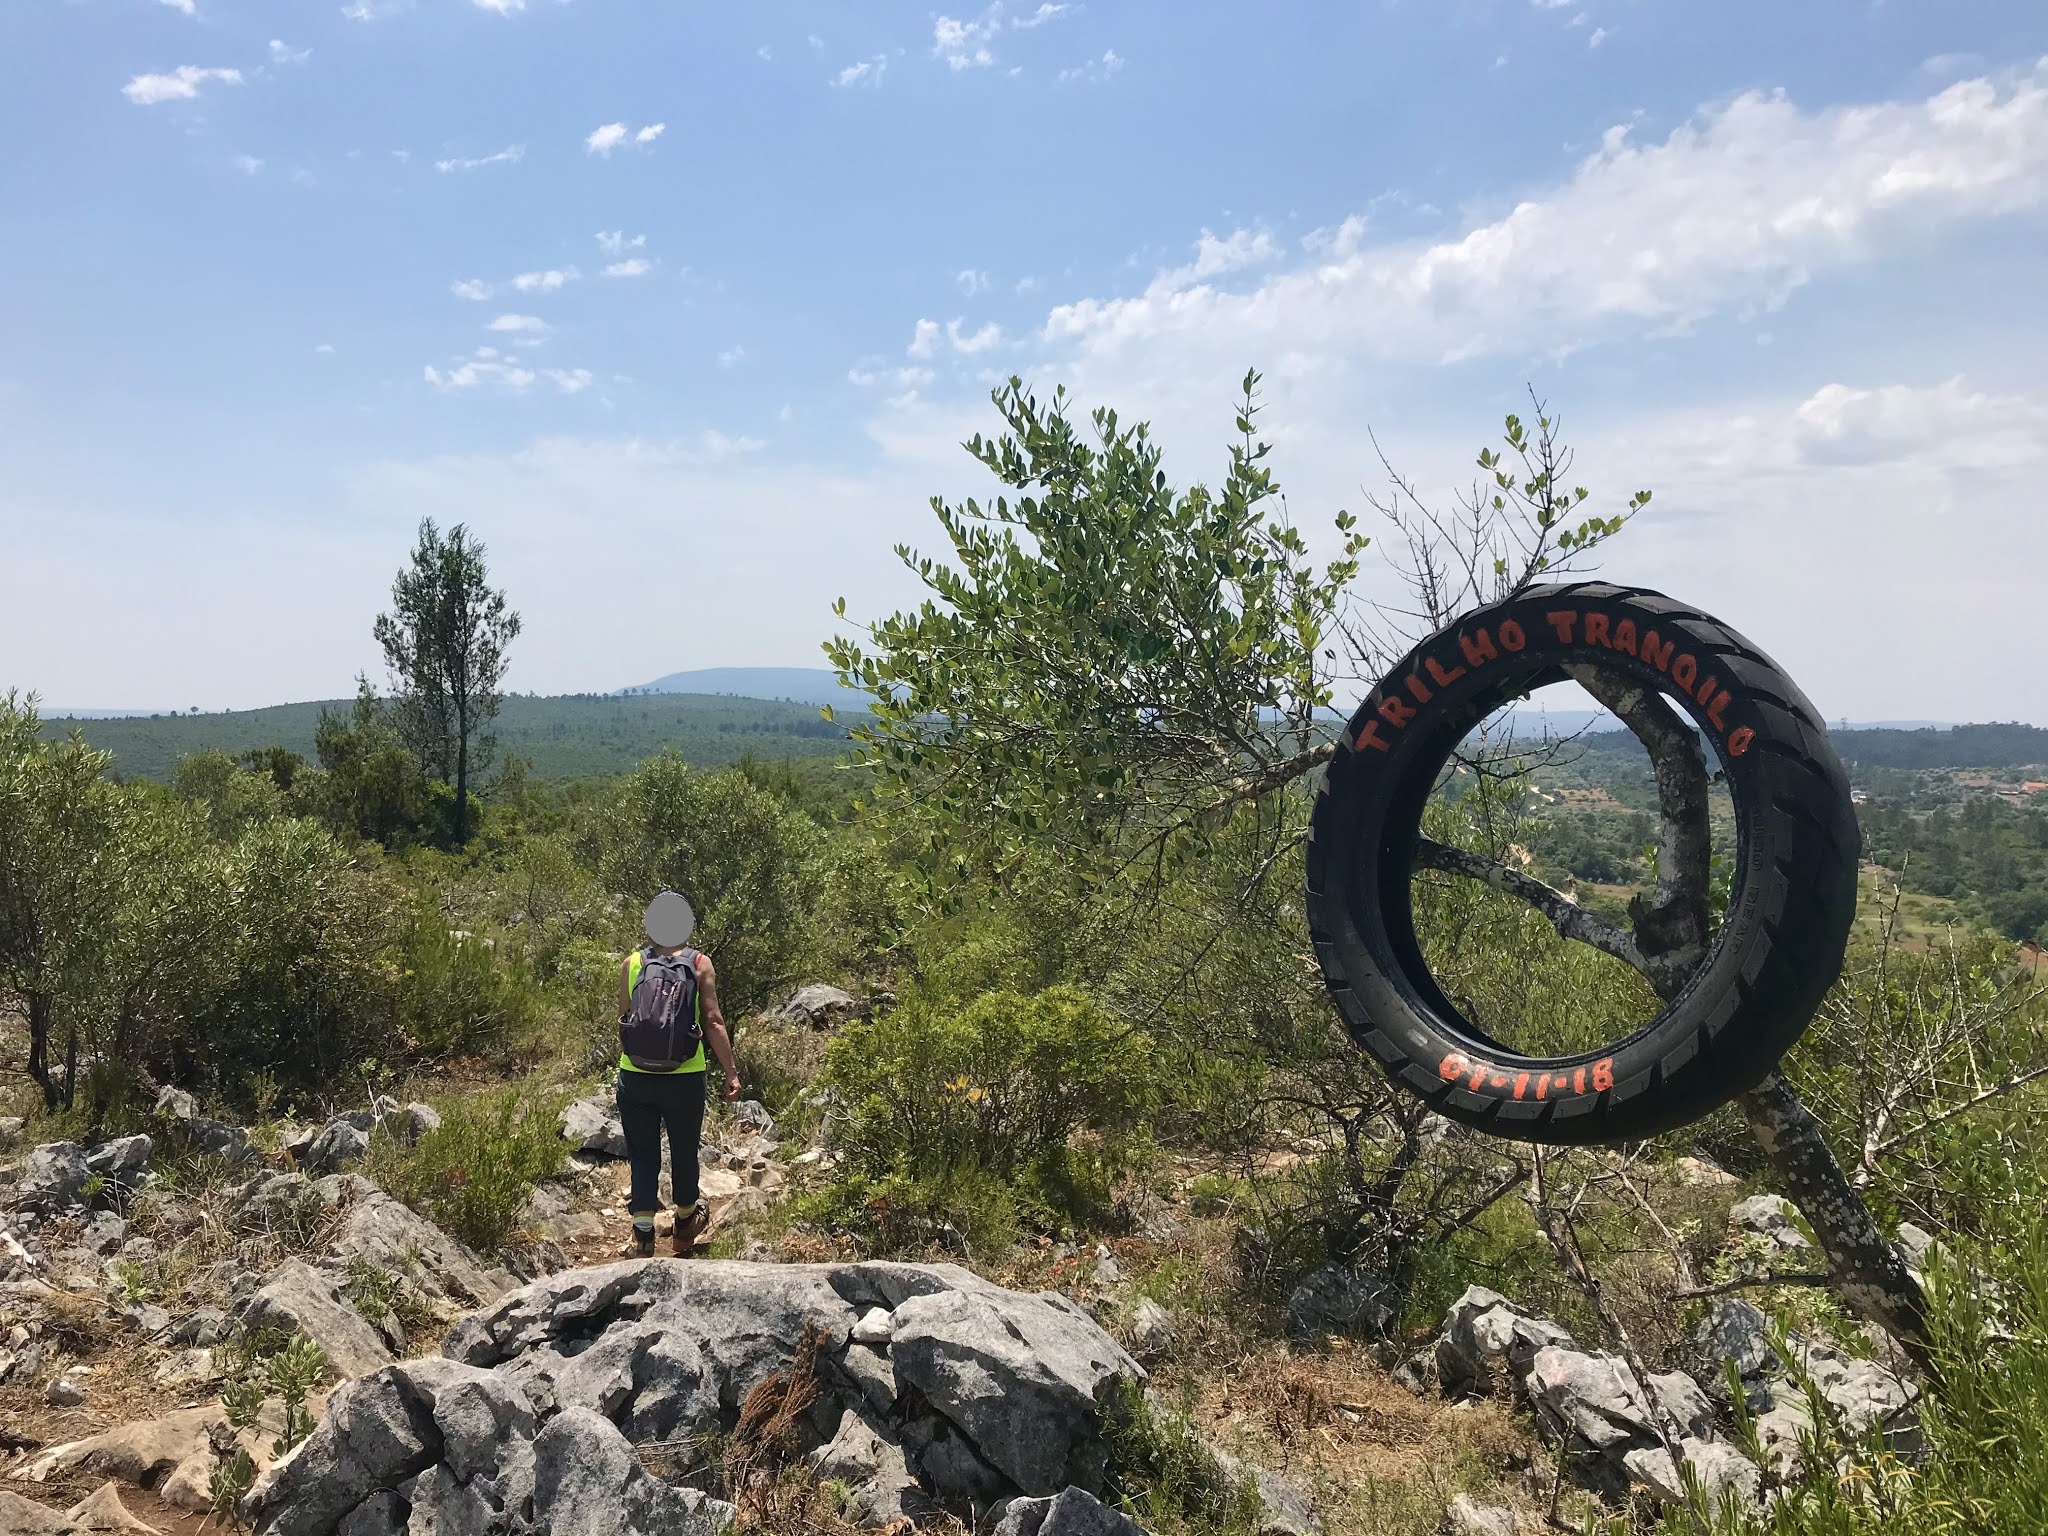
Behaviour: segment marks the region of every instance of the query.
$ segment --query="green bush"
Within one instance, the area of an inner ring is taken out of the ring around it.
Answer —
[[[493,940],[452,931],[435,903],[423,900],[413,912],[401,936],[402,967],[396,991],[398,1025],[409,1055],[430,1060],[498,1052],[527,1035],[536,1013],[536,1000],[531,977],[518,951],[501,952]]]
[[[1155,1098],[1146,1037],[1122,1027],[1076,987],[1056,986],[1031,996],[992,991],[958,1007],[914,994],[890,1014],[843,1028],[829,1047],[825,1076],[847,1108],[839,1139],[848,1172],[876,1180],[898,1174],[933,1183],[980,1174],[1013,1186],[1024,1205],[1050,1217],[1076,1217],[1105,1203],[1111,1177],[1129,1167],[1141,1148],[1147,1113]]]
[[[699,921],[693,943],[712,955],[718,966],[721,1003],[735,1016],[768,1000],[792,981],[809,959],[819,830],[782,796],[761,787],[739,770],[702,773],[672,754],[644,763],[598,812],[586,832],[600,877],[611,888],[642,904],[663,888],[678,890],[692,901]]]
[[[487,1257],[512,1235],[521,1211],[536,1184],[559,1169],[566,1153],[558,1128],[564,1095],[514,1086],[439,1105],[443,1123],[408,1147],[395,1136],[373,1135],[366,1173],[387,1191]]]

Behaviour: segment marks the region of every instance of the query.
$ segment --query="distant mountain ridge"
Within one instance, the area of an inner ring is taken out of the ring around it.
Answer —
[[[785,700],[817,705],[846,705],[867,697],[842,687],[832,671],[819,668],[723,667],[678,671],[642,685],[621,690],[622,694],[659,693],[683,693],[732,696],[768,700]]]

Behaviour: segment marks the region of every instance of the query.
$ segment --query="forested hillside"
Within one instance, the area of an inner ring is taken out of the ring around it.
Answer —
[[[534,776],[553,780],[619,774],[666,750],[704,767],[724,766],[746,756],[771,760],[825,756],[845,750],[846,728],[823,720],[816,706],[715,695],[652,693],[626,697],[611,695],[507,696],[495,728],[501,749],[527,761]],[[45,732],[62,735],[75,725],[93,745],[111,751],[118,774],[168,782],[180,757],[209,750],[236,755],[277,745],[311,759],[321,710],[347,711],[350,700],[308,702],[210,714],[44,721]]]

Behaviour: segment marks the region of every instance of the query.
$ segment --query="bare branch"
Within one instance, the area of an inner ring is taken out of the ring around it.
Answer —
[[[2048,1076],[2048,1061],[2016,1073],[1933,1115],[1905,1131],[1896,1134],[1877,1144],[1875,1154],[1880,1156],[1985,1103],[2004,1096],[2031,1082]]]
[[[1703,1299],[1749,1289],[1781,1285],[1811,1287],[1827,1287],[1833,1283],[1833,1277],[1824,1273],[1794,1272],[1738,1279],[1711,1285],[1686,1288],[1672,1293],[1675,1300]]]
[[[1427,868],[1478,880],[1533,907],[1551,922],[1561,937],[1585,943],[1620,960],[1647,976],[1652,974],[1631,934],[1578,906],[1567,895],[1541,881],[1478,854],[1423,838],[1417,843],[1416,868]]]

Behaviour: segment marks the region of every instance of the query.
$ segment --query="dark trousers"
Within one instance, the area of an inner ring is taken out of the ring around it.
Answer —
[[[639,1215],[660,1210],[658,1189],[661,1158],[661,1137],[664,1126],[668,1133],[673,1199],[678,1210],[694,1206],[699,1196],[699,1147],[706,1102],[706,1073],[697,1071],[656,1074],[620,1070],[617,1092],[618,1109],[628,1148],[631,1176],[629,1211]]]

